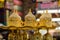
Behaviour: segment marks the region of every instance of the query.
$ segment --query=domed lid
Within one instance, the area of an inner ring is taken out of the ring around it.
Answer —
[[[32,14],[31,9],[29,9],[29,11],[27,15],[25,16],[25,20],[36,20],[35,16]]]
[[[49,13],[48,13],[47,9],[45,14],[44,11],[42,15],[40,18],[52,18],[51,14]]]
[[[21,20],[21,17],[16,13],[18,12],[13,12],[10,16],[9,18],[13,18],[14,19],[15,18]]]
[[[21,20],[21,18],[18,14],[17,10],[17,6],[14,6],[14,11],[10,16],[9,18],[17,18]]]
[[[13,13],[10,16],[8,20],[8,24],[9,26],[16,26],[16,27],[20,27],[21,26],[21,22],[22,22],[21,17],[18,15],[18,11],[16,10],[16,8],[14,8],[14,10]],[[15,6],[14,6],[15,7]]]
[[[47,9],[45,14],[44,12],[40,18],[40,26],[51,27],[52,27],[52,19],[51,21],[52,17],[50,13],[48,13]]]

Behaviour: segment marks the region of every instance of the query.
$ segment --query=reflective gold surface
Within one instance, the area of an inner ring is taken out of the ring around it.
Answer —
[[[34,36],[34,40],[43,40],[43,36],[40,34],[38,30],[36,32],[35,30]]]
[[[40,18],[40,25],[38,26],[42,26],[44,28],[45,27],[50,28],[48,27],[52,27],[52,21],[51,17],[52,19],[51,13],[50,15],[46,9],[46,13],[43,13],[41,17]]]
[[[8,20],[8,26],[13,26],[18,27],[22,27],[22,22],[21,18],[18,14],[17,10],[15,8],[14,11],[9,17]]]
[[[26,24],[24,26],[36,27],[37,26],[36,22],[36,18],[32,13],[30,8],[29,11],[27,15],[25,16],[25,20],[24,24]]]

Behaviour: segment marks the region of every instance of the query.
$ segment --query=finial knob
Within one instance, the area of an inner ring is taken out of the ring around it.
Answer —
[[[30,8],[28,14],[32,14],[31,10]]]
[[[31,12],[31,9],[29,9],[29,12]]]
[[[46,10],[46,13],[48,13],[48,10]]]

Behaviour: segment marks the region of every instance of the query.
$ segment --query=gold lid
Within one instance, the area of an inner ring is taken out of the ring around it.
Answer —
[[[29,11],[27,15],[26,14],[25,19],[27,19],[31,18],[33,20],[34,19],[35,20],[36,19],[34,15],[32,13],[30,8]]]
[[[25,26],[31,26],[35,25],[36,19],[34,15],[32,13],[30,8],[29,11],[27,15],[25,17]]]
[[[10,26],[12,26],[19,27],[23,25],[21,24],[22,22],[21,18],[18,14],[17,10],[15,8],[12,14],[11,14],[8,20],[9,23],[7,24]]]
[[[52,17],[50,13],[49,14],[47,9],[45,14],[44,12],[40,18],[40,26],[45,26],[45,28],[48,27],[52,27],[52,23],[51,19]]]

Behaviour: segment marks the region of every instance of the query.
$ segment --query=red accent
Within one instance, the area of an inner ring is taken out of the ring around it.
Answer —
[[[22,1],[14,0],[13,3],[14,1],[14,5],[20,5],[21,6],[23,4]]]
[[[41,4],[41,8],[44,8],[42,9],[47,8],[56,8],[57,6],[57,2],[52,3],[54,2],[50,2],[48,3],[43,3]]]

